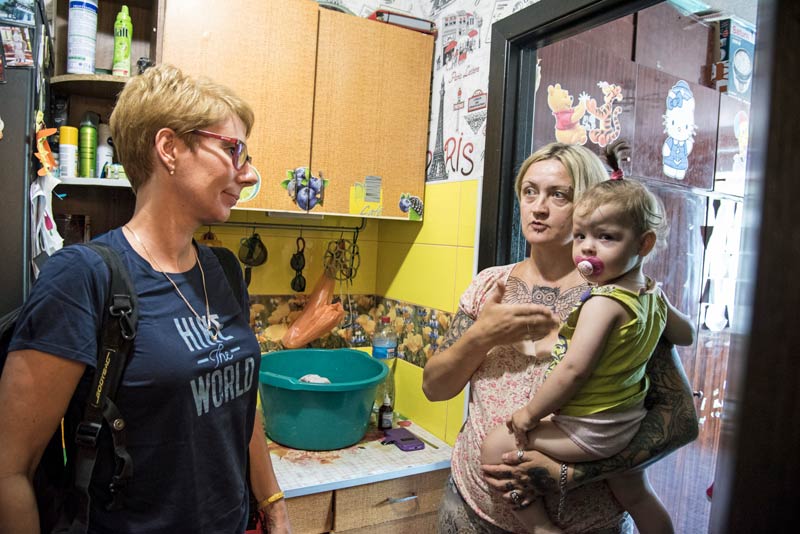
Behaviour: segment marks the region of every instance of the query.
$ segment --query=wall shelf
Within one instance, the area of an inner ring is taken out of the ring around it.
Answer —
[[[97,74],[93,75],[77,74],[66,74],[62,75],[54,76],[49,80],[54,91],[69,94],[77,94],[96,97],[115,99],[126,83],[130,79],[127,77],[115,76],[108,74]]]
[[[97,186],[111,187],[130,188],[130,181],[123,179],[95,178],[85,178],[78,177],[74,178],[62,178],[59,185]]]

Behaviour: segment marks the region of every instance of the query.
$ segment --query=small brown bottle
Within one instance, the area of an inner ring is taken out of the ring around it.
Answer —
[[[382,406],[379,408],[377,425],[379,430],[388,430],[392,428],[393,420],[393,408],[391,404],[391,400],[388,394],[385,394]]]

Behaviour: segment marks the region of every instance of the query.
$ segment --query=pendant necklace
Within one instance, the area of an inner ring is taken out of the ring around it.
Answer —
[[[126,224],[122,227],[127,229],[139,244],[160,273],[171,283],[175,291],[182,300],[197,319],[199,323],[205,327],[212,341],[216,342],[220,332],[218,324],[210,322],[210,311],[204,271],[195,247],[193,246],[195,257],[200,270],[203,290],[205,299],[206,312],[206,316],[205,320],[200,316],[180,290],[176,283],[166,272],[155,259],[133,229]]]

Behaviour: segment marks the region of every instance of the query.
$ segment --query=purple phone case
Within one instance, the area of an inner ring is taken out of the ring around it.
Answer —
[[[400,449],[404,451],[411,451],[423,449],[425,447],[424,443],[417,438],[414,434],[405,428],[394,428],[384,432],[385,436],[384,443],[388,444],[393,443]]]

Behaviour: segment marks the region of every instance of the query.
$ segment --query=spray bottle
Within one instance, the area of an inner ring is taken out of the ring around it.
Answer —
[[[112,74],[116,76],[130,76],[131,70],[131,47],[133,26],[127,5],[122,5],[114,24],[114,48]]]

